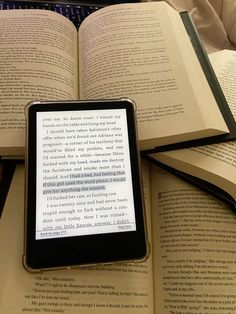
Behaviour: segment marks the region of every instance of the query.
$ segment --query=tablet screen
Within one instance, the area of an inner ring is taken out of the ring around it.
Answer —
[[[136,230],[135,214],[130,160],[129,141],[128,135],[126,109],[112,109],[55,111],[37,112],[36,117],[37,132],[36,140],[37,144],[36,149],[36,232],[35,236],[36,240],[78,236],[110,233],[132,231]]]

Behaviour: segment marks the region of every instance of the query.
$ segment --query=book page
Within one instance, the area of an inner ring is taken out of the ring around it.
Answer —
[[[198,313],[205,314],[211,313],[232,314],[236,312],[236,283],[235,279],[236,273],[236,217],[229,207],[198,189],[162,170],[153,167],[151,175],[152,199],[153,247],[155,294],[155,314],[163,313],[170,314],[174,313],[189,314],[194,314]]]
[[[96,12],[87,18],[82,24],[79,31],[80,93],[80,98],[106,98],[129,97],[135,101],[137,106],[138,131],[141,149],[186,140],[193,136],[198,137],[210,136],[218,126],[220,130],[218,134],[227,132],[227,128],[224,122],[207,83],[186,32],[179,14],[165,3],[150,2],[130,5],[125,4],[107,7]],[[206,101],[208,106],[206,110],[205,106]],[[199,107],[204,106],[204,111]],[[200,96],[200,103],[197,101]],[[208,135],[205,133],[208,128]]]
[[[150,155],[151,157],[178,169],[199,177],[214,184],[227,191],[236,200],[236,150],[236,145],[235,141],[196,147],[182,150],[178,150],[169,152],[153,154]],[[236,74],[236,51],[224,50],[210,55],[210,59],[217,76],[234,117],[236,117]]]
[[[4,254],[4,258],[0,258],[0,274],[1,278],[0,291],[0,310],[1,314],[17,313],[61,313],[65,314],[78,313],[109,313],[113,314],[118,313],[144,313],[148,314],[153,313],[153,292],[152,269],[152,261],[151,256],[146,262],[140,263],[129,263],[92,267],[85,267],[80,269],[53,271],[47,271],[42,273],[30,274],[22,267],[23,241],[23,220],[24,194],[22,190],[24,185],[24,168],[22,166],[17,169],[0,224],[0,249]],[[150,208],[146,208],[148,212],[150,216]]]
[[[75,27],[69,20],[62,16],[53,12],[38,10],[5,10],[0,12],[0,92],[0,155],[20,154],[24,154],[25,119],[23,110],[28,102],[35,100],[51,100],[74,99],[78,98],[77,47],[77,32]]]
[[[235,119],[236,117],[236,94],[235,90],[236,84],[236,51],[232,50],[224,50],[209,54],[209,58],[214,69],[217,75],[217,77],[222,88],[226,98],[229,104],[230,109]]]

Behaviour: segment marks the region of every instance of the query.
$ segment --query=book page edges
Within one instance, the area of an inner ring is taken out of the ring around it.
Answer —
[[[142,150],[152,149],[156,147],[160,147],[162,146],[186,142],[194,140],[207,138],[219,135],[222,135],[228,133],[219,129],[205,129],[203,130],[199,130],[191,132],[176,134],[172,136],[165,136],[158,138],[152,138],[140,139],[139,142],[139,148]],[[187,142],[186,144],[188,147]]]
[[[171,156],[165,153],[155,153],[149,155],[151,158],[176,169],[184,172],[191,175],[211,183],[217,186],[231,195],[234,199],[236,202],[236,194],[235,183],[215,172],[215,173],[207,170],[207,165],[203,166],[205,167],[200,167],[200,166],[186,161],[186,160],[174,158]],[[211,161],[208,162],[211,163]]]
[[[23,156],[25,153],[25,132],[26,131],[17,129],[15,130],[2,130],[1,134],[0,143],[0,154],[1,156],[12,155],[18,155]]]

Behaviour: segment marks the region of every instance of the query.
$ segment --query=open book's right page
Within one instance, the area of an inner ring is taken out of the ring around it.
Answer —
[[[236,216],[226,205],[193,186],[154,166],[151,173],[152,201],[152,223],[154,271],[155,314],[210,314],[236,314]]]
[[[104,8],[90,15],[82,24],[79,30],[79,59],[80,97],[84,99],[91,99],[125,97],[129,97],[135,101],[137,105],[138,132],[140,148],[145,149],[200,138],[227,133],[228,131],[202,70],[178,12],[163,2],[147,2],[149,3],[123,4]]]
[[[168,152],[151,154],[152,158],[177,169],[198,177],[214,184],[227,192],[236,200],[236,145],[235,141],[192,148]],[[210,55],[210,59],[220,83],[234,117],[236,117],[236,51],[227,50],[223,50]]]

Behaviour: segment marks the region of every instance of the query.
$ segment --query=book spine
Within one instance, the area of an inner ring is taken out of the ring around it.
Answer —
[[[180,16],[187,32],[200,64],[207,80],[213,94],[221,112],[229,129],[230,133],[233,132],[234,134],[233,138],[235,138],[236,134],[235,120],[231,112],[222,90],[217,78],[217,77],[211,64],[206,51],[190,15],[188,11],[180,12]]]
[[[1,160],[2,168],[1,166],[0,173],[0,220],[1,218],[1,217],[6,199],[11,183],[12,179],[15,169],[16,166],[14,162],[8,161],[10,162],[6,161],[5,162]]]

